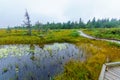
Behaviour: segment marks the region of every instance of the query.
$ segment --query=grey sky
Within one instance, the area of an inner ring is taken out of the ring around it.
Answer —
[[[40,22],[45,23],[49,21],[50,22],[65,22],[69,20],[74,21],[78,21],[80,17],[85,21],[86,21],[93,18],[93,17],[100,18],[115,18],[119,19],[120,17],[120,0],[0,0],[0,27],[7,27],[8,25],[11,26],[19,25],[23,24],[24,17],[25,11],[25,9],[27,9],[30,15],[30,16],[32,23],[33,23],[39,20]]]

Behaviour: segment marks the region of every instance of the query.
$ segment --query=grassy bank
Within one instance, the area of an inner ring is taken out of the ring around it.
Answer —
[[[88,29],[84,30],[84,32],[95,37],[100,38],[112,39],[115,40],[113,39],[118,40],[120,40],[120,28],[97,28],[93,29]]]
[[[33,30],[32,32],[32,36],[28,36],[26,33],[28,32],[25,30],[16,30],[18,31],[14,30],[9,31],[11,32],[6,32],[6,30],[0,30],[0,44],[44,44],[56,42],[77,42],[77,39],[74,37],[79,37],[79,36],[76,30],[50,30],[45,32],[45,31],[38,32],[38,31]]]
[[[82,47],[85,51],[87,55],[89,55],[86,61],[84,62],[83,62],[72,60],[65,65],[64,68],[65,69],[64,72],[59,75],[55,77],[55,80],[64,80],[62,79],[67,80],[98,80],[99,75],[103,64],[107,62],[107,57],[109,60],[109,62],[119,61],[120,59],[120,50],[119,48],[115,46],[111,46],[109,43],[102,41],[98,41],[85,39],[84,42],[82,39],[80,42],[76,43],[78,46],[82,46]]]

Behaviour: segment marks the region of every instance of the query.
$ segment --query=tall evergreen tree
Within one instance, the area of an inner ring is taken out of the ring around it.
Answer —
[[[85,25],[81,18],[79,20],[79,27],[84,28],[85,28]]]

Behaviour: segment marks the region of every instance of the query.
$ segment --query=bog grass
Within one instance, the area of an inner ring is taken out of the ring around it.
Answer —
[[[56,42],[67,42],[65,41],[69,42],[73,42],[77,41],[73,38],[75,37],[79,37],[77,31],[73,30],[58,30],[60,31],[52,30],[48,30],[47,32],[41,31],[39,32],[35,30],[32,31],[32,36],[28,36],[27,34],[27,30],[12,30],[9,32],[7,32],[7,31],[3,29],[4,30],[0,30],[0,44],[44,44]]]
[[[116,40],[120,40],[120,28],[94,28],[96,29],[92,28],[94,29],[88,29],[84,30],[84,32],[95,37],[99,38],[103,38]]]
[[[64,66],[64,70],[63,72],[59,74],[54,77],[54,80],[98,80],[98,79],[102,66],[103,63],[106,63],[106,60],[109,59],[109,62],[119,61],[120,59],[120,49],[118,45],[116,44],[110,43],[105,41],[93,40],[88,39],[84,38],[81,36],[79,36],[79,32],[78,34],[77,30],[49,30],[46,32],[43,31],[39,32],[35,30],[32,31],[32,36],[29,36],[25,33],[27,33],[27,30],[11,30],[10,32],[6,32],[6,30],[4,29],[2,30],[0,30],[0,44],[34,44],[42,45],[44,44],[58,42],[67,42],[76,44],[79,48],[79,45],[85,51],[86,55],[89,55],[85,61],[83,62],[76,60],[72,60],[72,59],[67,63]],[[93,34],[92,32],[88,31],[86,31],[86,33]]]
[[[55,77],[55,80],[64,80],[62,79],[67,80],[98,80],[99,75],[103,64],[107,62],[111,62],[118,61],[120,60],[120,48],[117,47],[113,45],[109,45],[109,42],[99,41],[94,40],[90,40],[84,39],[84,42],[82,39],[80,42],[76,43],[78,46],[82,46],[82,48],[86,51],[87,55],[90,55],[87,59],[86,61],[82,62],[74,60],[71,61],[67,63],[64,67],[65,71],[64,69],[64,72],[59,75]]]

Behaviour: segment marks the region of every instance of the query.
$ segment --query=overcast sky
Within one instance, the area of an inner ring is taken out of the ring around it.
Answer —
[[[69,20],[74,21],[78,21],[80,17],[85,21],[85,22],[94,17],[99,18],[115,18],[119,19],[120,17],[120,0],[0,0],[0,27],[14,26],[23,24],[24,17],[25,11],[25,9],[27,9],[29,13],[32,23],[34,23],[39,20],[40,22],[45,23],[49,21],[50,22],[67,22]]]

